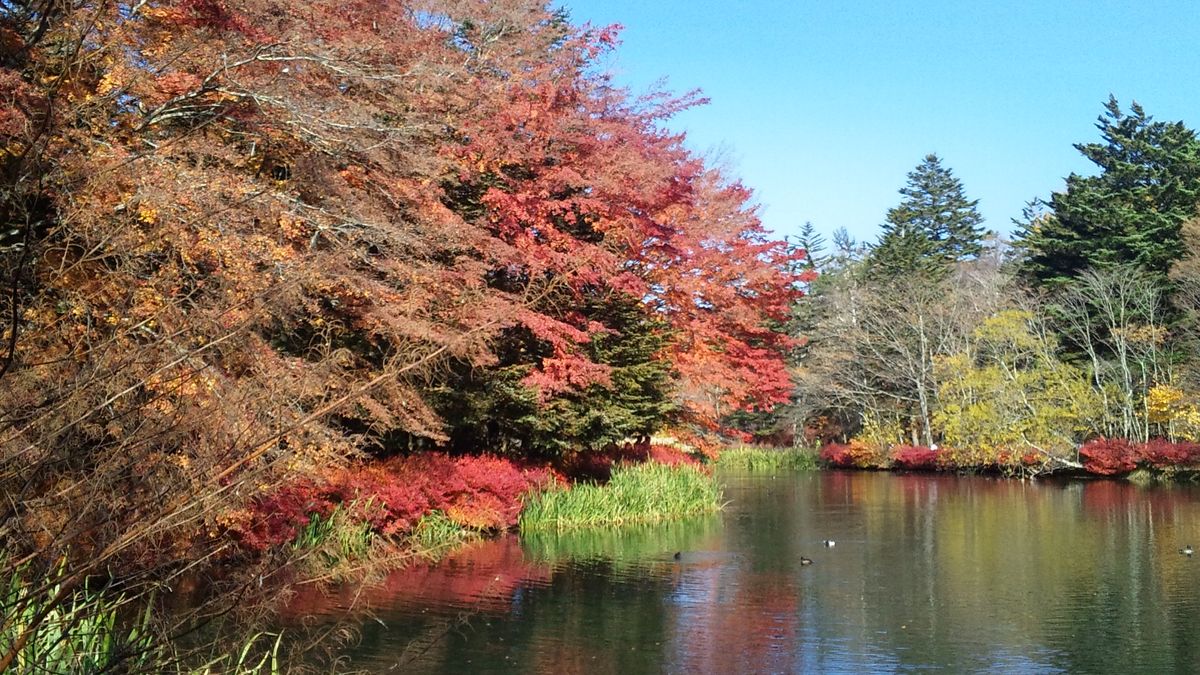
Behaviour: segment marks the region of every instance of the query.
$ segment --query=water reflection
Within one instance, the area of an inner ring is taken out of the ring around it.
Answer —
[[[381,671],[399,664],[412,672],[850,672],[943,669],[955,672],[1188,672],[1200,670],[1200,562],[1176,553],[1184,543],[1200,543],[1200,495],[1192,488],[1141,489],[1117,482],[1035,483],[969,478],[831,472],[779,477],[727,476],[729,506],[723,515],[657,527],[506,539],[478,544],[437,566],[399,572],[377,587],[343,589],[330,597],[300,597],[292,611],[334,616],[350,605],[369,606],[378,619],[362,623],[362,642],[348,655],[354,667]],[[801,554],[816,560],[812,566],[799,566]],[[822,539],[837,539],[834,549],[821,547]]]

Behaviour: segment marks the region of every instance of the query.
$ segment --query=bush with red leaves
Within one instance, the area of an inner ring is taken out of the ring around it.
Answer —
[[[874,449],[858,440],[853,440],[848,444],[828,444],[822,447],[819,457],[822,461],[831,466],[841,468],[878,468],[881,463],[880,453]]]
[[[648,460],[669,466],[690,465],[696,466],[700,464],[699,460],[694,456],[678,448],[672,446],[658,445],[650,445]]]
[[[896,446],[891,453],[891,459],[898,468],[909,470],[935,470],[940,468],[939,462],[940,456],[938,451],[924,446],[906,446]]]
[[[1082,445],[1079,452],[1085,470],[1090,473],[1107,476],[1127,474],[1136,468],[1139,455],[1138,448],[1128,440],[1122,439],[1097,438]]]
[[[850,446],[837,443],[830,443],[822,446],[819,455],[820,460],[829,465],[837,467],[848,467],[852,466],[848,451]]]
[[[336,505],[319,485],[307,480],[285,486],[254,501],[245,523],[231,527],[243,548],[255,551],[263,551],[290,541],[308,524],[313,516],[328,516]]]
[[[501,530],[515,526],[525,494],[531,490],[544,489],[563,480],[561,475],[545,467],[521,466],[510,460],[487,455],[454,457],[439,453],[427,453],[338,470],[323,484],[306,481],[286,486],[254,502],[249,523],[237,531],[242,544],[249,549],[259,551],[291,541],[314,515],[326,516],[339,506],[350,510],[356,519],[369,523],[375,531],[387,535],[409,532],[422,517],[436,511],[442,511],[459,524],[479,530]]]
[[[651,461],[671,466],[683,464],[699,465],[700,461],[693,455],[673,446],[638,443],[626,443],[618,445],[611,445],[601,450],[576,453],[565,457],[556,464],[556,468],[573,481],[607,481],[614,466],[620,464],[635,464]]]
[[[1160,438],[1149,440],[1139,448],[1139,461],[1159,469],[1163,469],[1200,463],[1200,444],[1188,442],[1173,442]]]

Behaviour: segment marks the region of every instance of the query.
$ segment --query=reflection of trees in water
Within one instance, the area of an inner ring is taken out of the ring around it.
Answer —
[[[1141,489],[1122,482],[1022,482],[969,477],[828,472],[779,480],[731,479],[729,495],[733,502],[721,517],[665,526],[504,539],[473,546],[440,565],[397,573],[379,586],[325,599],[329,611],[348,604],[356,592],[368,598],[387,627],[365,620],[354,666],[393,663],[406,647],[410,655],[425,649],[411,670],[460,673],[486,667],[511,672],[741,672],[862,671],[936,667],[952,671],[1174,671],[1200,668],[1200,639],[1194,627],[1200,604],[1194,582],[1200,566],[1175,552],[1183,543],[1200,543],[1200,507],[1189,489]],[[327,611],[297,599],[298,612]],[[819,546],[825,538],[838,539],[834,550]],[[801,555],[816,559],[814,566],[799,567]]]
[[[954,669],[1018,668],[1021,663],[1078,670],[1187,668],[1197,663],[1197,640],[1172,638],[1194,631],[1193,618],[1183,616],[1182,605],[1196,609],[1198,599],[1185,580],[1194,574],[1175,553],[1197,512],[1196,502],[1180,490],[1141,490],[1124,482],[1026,483],[978,478],[858,475],[857,519],[863,527],[863,544],[843,563],[844,576],[858,580],[859,595],[847,594],[850,608],[818,614],[831,630],[822,635],[838,635],[838,625],[854,626],[847,616],[854,606],[862,617],[852,651],[883,647],[903,665],[938,665]]]

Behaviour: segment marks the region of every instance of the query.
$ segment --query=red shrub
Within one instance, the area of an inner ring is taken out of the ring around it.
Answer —
[[[1086,471],[1099,475],[1118,475],[1128,473],[1135,469],[1139,454],[1136,447],[1127,440],[1099,438],[1086,443],[1080,448],[1079,453]]]
[[[855,440],[848,444],[828,444],[823,446],[819,456],[822,461],[832,466],[842,468],[870,468],[879,466],[879,453],[860,441]]]
[[[1141,445],[1139,449],[1139,461],[1157,468],[1166,468],[1189,465],[1200,463],[1200,444],[1189,442],[1173,442],[1160,438],[1155,438]]]
[[[621,463],[635,464],[650,461],[673,466],[681,464],[699,464],[699,460],[693,455],[673,446],[639,443],[625,443],[620,445],[614,444],[602,449],[573,453],[557,462],[557,468],[572,480],[608,481],[613,465]]]
[[[937,450],[922,446],[897,446],[892,451],[891,458],[897,467],[908,470],[934,470],[939,468],[939,454]]]
[[[231,526],[241,545],[251,550],[260,551],[292,540],[314,515],[327,516],[336,506],[316,484],[310,481],[302,481],[285,487],[265,497],[256,500],[250,513],[241,513],[240,522]]]
[[[848,446],[844,444],[832,443],[822,445],[819,455],[821,461],[833,466],[842,467],[848,467],[850,459],[848,455]]]
[[[698,465],[699,461],[692,455],[676,447],[660,445],[651,445],[649,452],[649,460],[662,464],[670,466],[674,466],[686,464],[691,465]]]
[[[474,456],[452,457],[439,453],[428,453],[338,470],[323,484],[304,482],[286,486],[267,496],[256,500],[252,508],[254,516],[238,531],[243,544],[256,551],[291,541],[313,514],[327,515],[337,506],[353,509],[353,515],[385,535],[410,531],[422,517],[434,511],[442,511],[461,524],[479,529],[505,529],[516,525],[524,494],[532,489],[545,487],[560,480],[558,475],[544,467],[519,466],[511,461],[493,456]]]

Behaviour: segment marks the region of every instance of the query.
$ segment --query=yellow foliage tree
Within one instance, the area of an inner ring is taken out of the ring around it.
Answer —
[[[1195,441],[1200,440],[1200,406],[1195,402],[1195,396],[1171,384],[1158,384],[1148,390],[1146,400],[1146,414],[1150,423],[1159,425],[1172,440],[1184,440]]]
[[[1065,457],[1074,449],[1076,438],[1093,426],[1090,421],[1102,414],[1102,403],[1082,370],[1056,359],[1054,338],[1038,328],[1036,316],[1025,310],[1005,310],[985,320],[975,332],[968,350],[938,359],[939,403],[934,419],[953,461],[961,465],[1014,464],[1031,454],[1040,460]]]

